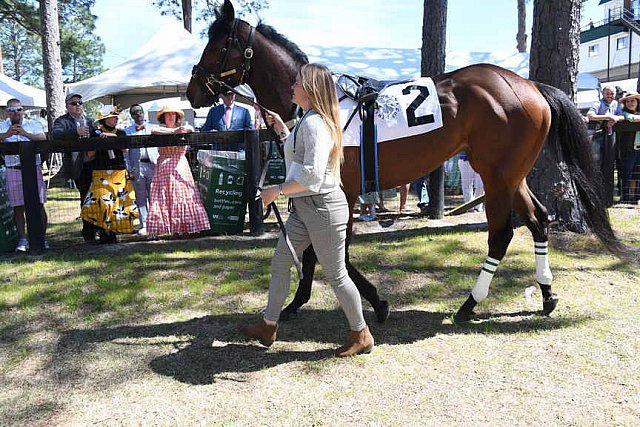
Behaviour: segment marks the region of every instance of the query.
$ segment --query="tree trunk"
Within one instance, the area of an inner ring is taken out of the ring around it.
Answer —
[[[516,36],[517,46],[517,51],[523,53],[527,51],[527,45],[526,22],[526,0],[517,0],[518,24],[518,31]]]
[[[421,76],[435,76],[444,73],[445,69],[446,41],[447,0],[424,0],[423,23],[423,42],[421,52]],[[429,217],[433,219],[439,219],[443,217],[444,213],[444,168],[442,165],[429,174]]]
[[[192,0],[182,0],[182,4],[183,24],[184,28],[190,33],[192,32]]]
[[[62,77],[62,65],[60,51],[60,41],[57,0],[40,0],[40,17],[42,36],[42,48],[44,72],[44,80],[47,99],[48,120],[49,129],[53,129],[53,120],[58,117],[64,114],[65,110],[64,95]]]
[[[581,0],[560,0],[553,2],[542,0],[535,0],[530,58],[530,79],[554,86],[562,90],[575,100],[576,90],[576,77],[578,69]],[[549,212],[557,221],[559,228],[577,232],[586,232],[587,226],[582,206],[577,202],[578,196],[559,152],[556,152],[545,145],[534,167],[528,177],[529,186]]]

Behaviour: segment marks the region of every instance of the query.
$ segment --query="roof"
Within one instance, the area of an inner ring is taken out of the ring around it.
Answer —
[[[600,26],[589,29],[580,33],[580,44],[585,43],[599,39],[607,37],[609,35],[613,35],[624,32],[628,32],[628,29],[623,26],[619,26],[613,25],[609,26],[605,24]]]

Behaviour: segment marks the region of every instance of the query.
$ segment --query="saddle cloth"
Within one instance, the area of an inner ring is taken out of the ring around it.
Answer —
[[[441,110],[434,82],[431,78],[422,77],[412,81],[394,82],[384,87],[377,95],[374,120],[378,143],[415,135],[423,134],[442,127],[442,119]],[[362,119],[356,111],[347,128],[343,133],[343,146],[360,146]],[[345,94],[338,84],[336,85],[339,99],[345,98],[340,102],[341,123],[343,128],[359,104]],[[334,76],[336,82],[340,76]]]

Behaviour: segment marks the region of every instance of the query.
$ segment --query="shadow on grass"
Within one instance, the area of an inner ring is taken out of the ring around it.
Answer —
[[[293,320],[281,323],[276,343],[268,350],[252,340],[244,340],[238,330],[239,325],[256,321],[256,316],[243,314],[233,315],[207,316],[186,321],[146,326],[130,326],[84,330],[70,330],[63,333],[54,358],[72,358],[79,353],[93,350],[98,343],[118,343],[123,346],[132,345],[121,340],[143,340],[142,346],[157,347],[158,344],[149,344],[148,339],[175,337],[190,337],[186,339],[177,339],[168,353],[152,359],[149,363],[151,370],[160,375],[173,378],[179,382],[196,385],[212,384],[219,380],[239,380],[236,375],[254,372],[292,362],[312,362],[332,358],[334,348],[342,344],[346,331],[342,311],[304,310]],[[450,314],[413,310],[394,312],[385,324],[369,323],[377,344],[396,345],[409,344],[443,334],[476,334],[480,332],[496,334],[535,332],[565,328],[588,320],[583,318],[557,319],[538,316],[533,312],[526,311],[490,317],[480,318],[478,322],[460,326],[449,323]],[[306,342],[329,344],[329,348],[304,351],[282,350],[283,344]],[[74,374],[66,371],[65,376]]]

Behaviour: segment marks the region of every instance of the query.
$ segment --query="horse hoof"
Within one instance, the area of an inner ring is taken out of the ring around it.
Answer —
[[[388,319],[390,314],[390,310],[388,302],[385,300],[381,300],[379,304],[375,309],[374,307],[375,315],[376,313],[377,322],[382,323],[383,323]]]
[[[476,313],[473,310],[469,312],[463,311],[461,308],[455,315],[453,321],[454,319],[454,324],[460,324],[467,323],[472,320]]]
[[[559,298],[556,294],[552,294],[549,298],[543,300],[543,315],[547,316],[552,313],[555,309],[558,303]]]
[[[279,321],[287,321],[291,319],[291,316],[297,315],[297,310],[295,309],[289,310],[285,309],[283,310],[282,310],[279,317]]]

